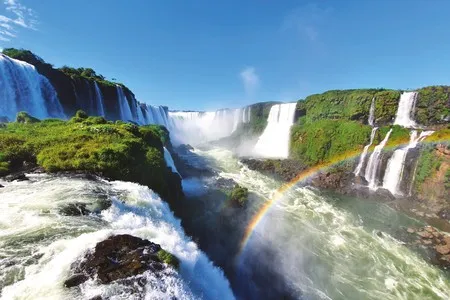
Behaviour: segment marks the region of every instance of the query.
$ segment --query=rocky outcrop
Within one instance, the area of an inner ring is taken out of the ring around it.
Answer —
[[[147,271],[155,272],[159,272],[170,266],[167,262],[167,256],[171,256],[173,262],[172,266],[177,266],[178,260],[165,251],[161,249],[160,245],[151,242],[131,235],[123,234],[125,235],[114,235],[103,241],[98,243],[93,250],[87,253],[81,260],[74,263],[71,268],[73,274],[63,284],[67,287],[74,287],[84,282],[90,278],[96,278],[100,283],[105,284],[139,275]],[[133,282],[138,280],[138,278],[134,278]]]
[[[307,168],[307,167],[296,160],[286,159],[285,160],[279,159],[258,159],[244,158],[240,161],[245,164],[249,169],[261,172],[261,173],[280,179],[284,181],[290,181]]]

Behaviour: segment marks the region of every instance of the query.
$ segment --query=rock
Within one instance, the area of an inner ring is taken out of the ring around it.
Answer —
[[[95,296],[89,299],[90,300],[103,300],[103,299],[100,295],[96,295],[98,296]]]
[[[415,231],[413,228],[409,227],[408,229],[407,227],[407,232],[410,233],[414,233]]]
[[[421,232],[417,232],[417,236],[418,235],[423,238],[429,239],[433,238],[433,234],[430,233],[426,231],[419,231]]]
[[[80,285],[82,283],[83,283],[89,279],[85,274],[74,274],[66,280],[64,282],[64,286],[68,288],[69,288]]]
[[[443,219],[448,220],[450,220],[450,208],[445,208],[447,209],[443,209],[438,212],[438,216]]]
[[[439,245],[435,246],[436,251],[440,254],[443,255],[449,254],[450,252],[450,245]]]
[[[81,283],[84,278],[78,275],[81,274],[88,278],[97,278],[99,282],[105,284],[113,281],[125,279],[131,277],[136,278],[128,280],[132,285],[134,280],[138,280],[136,276],[146,271],[158,272],[165,269],[167,266],[162,260],[166,261],[164,256],[159,254],[164,252],[166,256],[170,254],[161,249],[159,245],[143,239],[125,234],[123,235],[114,235],[96,245],[93,251],[86,254],[84,258],[72,265],[72,270],[77,277],[72,276],[67,281],[73,286]]]
[[[431,232],[436,232],[436,229],[434,227],[430,226],[425,226],[424,229],[428,232],[433,233]]]
[[[425,245],[429,245],[433,244],[433,241],[431,240],[423,240],[423,244]]]
[[[0,183],[0,188],[4,188],[5,187],[1,184]]]
[[[5,177],[6,180],[10,182],[15,181],[24,181],[29,180],[24,173],[15,173],[17,174],[12,174]]]
[[[443,238],[443,242],[448,245],[450,245],[450,236],[449,235],[445,235]]]
[[[423,217],[425,216],[425,213],[420,211],[416,213],[418,216]]]
[[[58,210],[61,215],[70,216],[81,216],[90,214],[90,212],[86,207],[86,203],[82,203],[78,202],[76,203],[70,203],[63,206],[58,209]]]

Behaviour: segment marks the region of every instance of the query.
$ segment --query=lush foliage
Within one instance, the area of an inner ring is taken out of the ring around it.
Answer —
[[[160,249],[156,254],[159,260],[173,267],[178,270],[179,266],[179,262],[180,263],[178,258],[172,254],[162,249]]]
[[[386,136],[386,135],[391,128],[393,130],[392,131],[386,144],[386,148],[392,147],[396,147],[402,144],[408,143],[410,139],[410,137],[411,131],[398,125],[393,125],[395,126],[384,126],[379,128],[375,136],[373,144],[371,148],[372,149],[382,141]]]
[[[100,117],[89,117],[79,110],[74,118],[66,122],[52,119],[34,123],[9,123],[0,129],[0,172],[5,173],[20,169],[24,163],[37,164],[49,172],[66,171],[84,171],[100,173],[110,178],[136,182],[147,185],[164,197],[168,191],[168,184],[164,177],[168,171],[164,160],[162,138],[160,126],[145,126],[139,127],[132,124],[119,122],[115,123],[109,122]]]
[[[367,122],[372,101],[375,97],[375,113],[376,123],[382,124],[390,122],[394,118],[398,105],[398,100],[400,96],[400,92],[395,90],[373,89],[357,89],[355,90],[332,90],[321,94],[317,94],[309,96],[304,100],[300,100],[297,105],[297,116],[306,118],[308,122],[324,119],[335,119],[356,120],[367,124]]]
[[[292,127],[291,132],[291,142],[290,153],[291,157],[309,166],[324,162],[332,161],[338,155],[352,151],[356,151],[362,149],[368,142],[370,138],[371,127],[354,121],[338,120],[322,119],[314,122],[300,122]]]
[[[236,184],[232,191],[230,192],[229,197],[230,200],[232,204],[242,207],[245,205],[248,199],[248,195],[249,193],[247,188],[241,186]]]
[[[415,117],[418,123],[425,125],[430,125],[442,123],[448,123],[450,120],[450,86],[428,86],[430,87],[425,87],[418,90],[418,98],[416,102],[416,108]]]
[[[418,163],[415,180],[415,186],[418,187],[428,178],[434,174],[439,168],[441,164],[441,158],[436,154],[435,147],[431,145],[424,148],[418,161]]]
[[[74,68],[66,66],[62,67],[58,69],[63,72],[65,74],[73,79],[85,79],[91,81],[95,81],[100,84],[108,86],[113,86],[120,85],[125,88],[126,88],[123,84],[114,82],[112,81],[106,80],[104,76],[100,74],[98,74],[91,68]]]

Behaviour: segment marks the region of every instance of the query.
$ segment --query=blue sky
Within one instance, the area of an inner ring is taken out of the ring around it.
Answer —
[[[205,110],[226,107],[238,107],[261,101],[293,101],[311,94],[333,89],[380,87],[402,89],[415,88],[427,85],[450,83],[450,1],[442,0],[315,0],[305,1],[245,0],[212,1],[162,0],[158,1],[136,0],[83,0],[71,1],[49,0],[0,0],[0,47],[28,48],[56,66],[90,67],[109,78],[114,78],[130,87],[140,101],[158,105],[167,105],[172,109],[188,109]]]

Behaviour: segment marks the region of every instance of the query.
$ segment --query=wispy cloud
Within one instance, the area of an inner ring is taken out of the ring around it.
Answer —
[[[0,41],[9,41],[17,36],[17,32],[18,28],[22,28],[27,29],[36,30],[37,18],[35,12],[31,9],[25,6],[18,1],[20,0],[5,0],[3,3],[9,16],[5,15],[0,15]]]
[[[239,74],[244,86],[245,90],[248,95],[251,95],[255,93],[255,92],[258,88],[260,84],[260,80],[258,75],[257,75],[254,67],[246,67],[246,68],[242,70]]]
[[[330,7],[322,7],[315,3],[311,3],[298,7],[289,12],[284,19],[282,25],[282,31],[289,31],[293,30],[299,34],[303,38],[310,42],[315,43],[319,41],[320,37],[320,30],[332,10]]]

